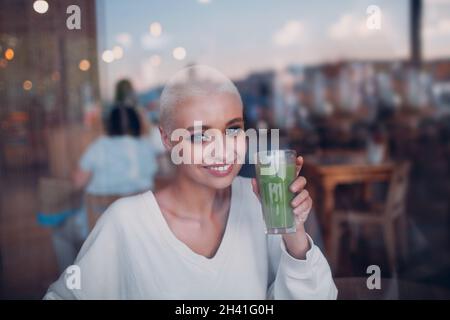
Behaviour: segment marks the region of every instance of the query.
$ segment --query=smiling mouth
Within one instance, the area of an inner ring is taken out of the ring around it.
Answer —
[[[206,166],[202,167],[205,169],[211,174],[215,176],[222,177],[226,176],[230,173],[231,173],[233,166],[232,164],[219,164],[221,165],[216,165]]]

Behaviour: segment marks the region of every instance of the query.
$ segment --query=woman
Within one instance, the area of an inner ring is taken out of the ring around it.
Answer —
[[[86,187],[87,194],[106,196],[111,195],[128,195],[149,190],[153,187],[153,179],[157,169],[155,153],[148,139],[142,137],[141,123],[138,114],[134,108],[119,104],[114,106],[110,111],[105,124],[107,135],[102,136],[91,144],[81,158],[78,170],[74,174],[75,185],[80,188]]]
[[[299,176],[291,186],[291,190],[297,194],[292,203],[298,224],[296,233],[279,236],[266,235],[255,181],[237,176],[240,168],[239,159],[243,159],[246,150],[243,128],[243,108],[239,94],[233,84],[219,73],[206,67],[194,66],[180,72],[166,86],[161,97],[161,134],[165,147],[170,151],[183,146],[179,155],[192,161],[177,165],[175,178],[172,184],[157,193],[150,192],[122,199],[113,204],[102,217],[82,248],[75,263],[81,270],[79,290],[65,284],[72,277],[64,275],[49,288],[46,299],[267,299],[335,299],[337,294],[328,263],[305,231],[304,223],[311,209],[312,201],[305,189],[306,180]],[[223,139],[233,139],[233,146],[209,156],[205,151],[212,141],[204,131],[192,130],[195,121],[202,121],[202,130],[208,127],[220,130],[224,135]],[[178,139],[172,139],[175,128],[187,133]],[[200,75],[205,72],[212,77],[206,80]],[[298,158],[298,171],[304,160]],[[186,150],[195,151],[186,155]]]
[[[116,83],[115,90],[115,99],[114,97],[115,104],[133,106],[138,113],[140,119],[141,127],[142,134],[148,136],[149,141],[157,155],[162,157],[165,150],[161,142],[160,134],[158,128],[153,124],[152,119],[148,118],[143,108],[139,105],[138,98],[133,86],[132,82],[128,79],[121,79]]]

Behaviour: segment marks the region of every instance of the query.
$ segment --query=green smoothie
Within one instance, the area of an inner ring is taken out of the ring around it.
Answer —
[[[265,222],[268,233],[274,234],[295,232],[295,225],[294,221],[293,210],[290,203],[295,195],[288,188],[296,177],[296,167],[295,163],[277,163],[274,167],[272,163],[268,165],[256,164],[256,170]],[[272,170],[267,170],[271,165]]]

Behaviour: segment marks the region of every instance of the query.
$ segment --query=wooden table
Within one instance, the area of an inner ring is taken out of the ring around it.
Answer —
[[[330,252],[331,245],[330,240],[330,230],[332,214],[335,208],[335,190],[338,185],[345,184],[349,184],[362,183],[366,186],[364,191],[367,197],[370,192],[370,184],[377,182],[382,182],[389,181],[395,165],[391,162],[385,162],[378,164],[370,164],[367,160],[365,153],[357,152],[327,152],[316,155],[305,157],[304,170],[304,174],[308,181],[313,186],[309,189],[312,193],[312,196],[316,203],[321,202],[320,210],[321,220],[324,231],[325,251]],[[320,191],[322,195],[320,202],[317,196]]]

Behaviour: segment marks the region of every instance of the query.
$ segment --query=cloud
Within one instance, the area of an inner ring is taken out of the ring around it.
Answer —
[[[427,24],[427,25],[424,30],[424,34],[425,36],[434,37],[440,37],[450,35],[450,19],[441,19],[436,22]]]
[[[427,0],[427,5],[449,5],[449,1],[447,0]]]
[[[373,40],[382,38],[389,39],[399,39],[399,33],[400,29],[392,22],[394,21],[388,13],[384,12],[381,14],[380,29],[370,29],[368,25],[369,21],[370,15],[359,15],[350,13],[346,13],[340,16],[339,19],[328,28],[328,35],[330,39],[341,41]]]
[[[305,34],[305,28],[303,23],[297,20],[293,20],[285,23],[284,26],[273,35],[273,43],[278,46],[289,46],[297,44],[301,41]]]
[[[380,29],[374,29],[368,28],[371,26],[370,21],[371,15],[362,13],[348,12],[343,14],[335,21],[330,24],[327,32],[328,38],[333,42],[333,49],[335,53],[341,52],[344,56],[349,55],[355,57],[400,57],[408,54],[408,43],[407,32],[403,26],[399,25],[393,17],[387,12],[382,12]]]
[[[342,15],[337,22],[331,25],[328,31],[329,37],[335,40],[341,40],[355,38],[355,36],[361,38],[366,38],[377,33],[379,30],[371,30],[367,27],[366,23],[366,19],[357,19],[353,14],[348,13]]]

